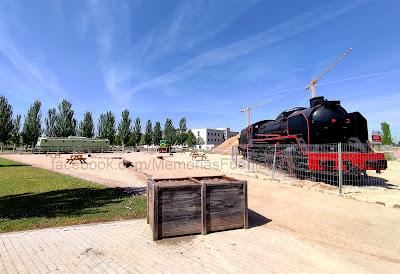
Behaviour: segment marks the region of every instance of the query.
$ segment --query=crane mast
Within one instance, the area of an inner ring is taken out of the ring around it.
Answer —
[[[332,64],[328,67],[316,77],[311,80],[310,84],[307,85],[306,90],[311,90],[312,94],[312,98],[316,97],[316,85],[319,80],[327,73],[330,71],[347,56],[352,50],[352,48],[350,48],[342,55]]]

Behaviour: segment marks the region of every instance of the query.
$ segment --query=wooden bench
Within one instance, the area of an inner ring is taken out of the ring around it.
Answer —
[[[204,153],[192,152],[190,155],[192,159],[193,160],[197,160],[197,158],[200,158],[202,160],[206,160],[207,158],[206,154]]]
[[[68,158],[67,159],[67,163],[71,164],[75,161],[80,161],[80,163],[86,163],[86,159],[88,158],[84,158],[83,155],[79,154],[80,155],[72,155]]]

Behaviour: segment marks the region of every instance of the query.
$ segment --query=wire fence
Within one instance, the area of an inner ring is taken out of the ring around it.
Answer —
[[[393,185],[400,186],[400,152],[399,148],[391,146],[376,146],[372,147],[367,144],[353,143],[344,143],[346,144],[286,145],[288,144],[262,145],[255,145],[249,148],[249,157],[247,157],[247,150],[246,146],[236,147],[232,147],[231,157],[233,162],[238,165],[244,165],[251,169],[258,165],[265,167],[264,172],[268,172],[271,178],[275,179],[277,173],[284,175],[282,179],[312,180],[310,181],[322,182],[339,188],[340,193],[344,187],[365,187],[370,186],[389,187]]]

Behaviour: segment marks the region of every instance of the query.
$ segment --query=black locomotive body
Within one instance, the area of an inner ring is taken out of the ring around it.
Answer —
[[[297,107],[283,112],[274,120],[262,120],[241,131],[239,142],[239,150],[246,158],[248,149],[251,154],[250,157],[255,160],[264,161],[268,159],[277,158],[287,166],[287,162],[293,163],[292,170],[300,166],[304,173],[315,171],[338,170],[337,146],[338,142],[344,144],[342,157],[345,164],[345,172],[366,174],[366,170],[375,170],[379,172],[387,168],[387,163],[382,153],[374,153],[368,143],[368,135],[367,120],[358,112],[349,113],[341,106],[340,101],[330,101],[321,96],[310,99],[310,104],[309,108]],[[278,150],[273,146],[279,144]],[[271,157],[272,152],[277,157]],[[330,163],[329,168],[325,163]]]
[[[358,112],[349,113],[340,105],[340,101],[329,101],[320,96],[310,99],[310,108],[298,107],[283,112],[274,120],[266,120],[260,121],[252,125],[250,131],[253,140],[257,141],[260,137],[266,137],[263,143],[269,143],[273,144],[277,142],[284,144],[290,143],[309,144],[343,143],[352,142],[367,143],[368,137],[367,120]],[[240,144],[248,144],[248,129],[241,130]]]

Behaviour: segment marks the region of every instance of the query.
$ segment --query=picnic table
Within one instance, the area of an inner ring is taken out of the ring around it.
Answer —
[[[200,158],[202,160],[206,160],[207,158],[206,154],[204,153],[194,152],[193,151],[190,155],[193,161],[194,160],[198,158]]]
[[[80,163],[86,163],[86,159],[88,159],[82,156],[84,155],[80,154],[76,154],[78,155],[72,155],[68,158],[67,159],[67,163],[71,164],[75,161],[80,161]]]

